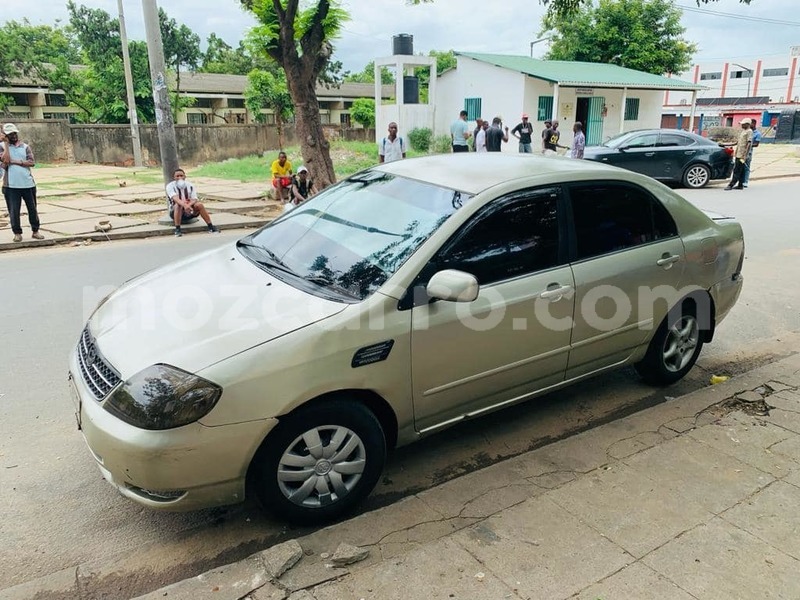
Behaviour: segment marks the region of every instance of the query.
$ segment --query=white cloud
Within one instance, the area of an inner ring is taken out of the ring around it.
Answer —
[[[538,37],[543,9],[537,0],[437,0],[432,4],[410,6],[403,0],[344,0],[352,16],[341,39],[336,42],[337,58],[343,61],[346,69],[358,71],[374,57],[391,55],[391,37],[400,32],[414,35],[414,52],[427,53],[430,49],[487,52],[527,55],[530,50],[530,42]],[[800,26],[774,24],[723,17],[720,12],[741,16],[800,22],[796,8],[798,0],[753,0],[751,5],[740,4],[737,0],[721,0],[699,7],[708,13],[685,12],[682,22],[687,28],[686,37],[699,45],[695,61],[730,60],[740,62],[761,57],[788,55],[790,45],[800,45]],[[237,0],[162,0],[158,3],[169,15],[197,32],[204,41],[212,31],[234,47],[255,22],[252,16],[242,10]],[[14,11],[4,11],[0,21],[28,19],[35,24],[53,24],[57,21],[67,22],[66,0],[36,0],[16,6]],[[124,0],[129,39],[144,39],[141,1]],[[117,0],[76,0],[79,4],[117,14]],[[678,0],[676,4],[691,8],[698,8],[694,0]],[[537,57],[547,49],[545,43],[533,46]]]

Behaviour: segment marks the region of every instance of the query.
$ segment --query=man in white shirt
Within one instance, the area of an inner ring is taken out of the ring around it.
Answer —
[[[475,136],[475,146],[476,152],[487,152],[486,139],[486,133],[489,128],[489,124],[488,120],[486,121],[482,121],[480,128]]]
[[[203,204],[199,200],[194,186],[186,180],[186,176],[184,170],[179,168],[174,171],[173,180],[166,185],[166,192],[168,197],[169,213],[174,220],[174,235],[178,237],[182,236],[181,224],[199,215],[205,221],[209,233],[218,233],[219,229],[213,225],[211,218]]]
[[[395,122],[391,122],[388,126],[389,135],[383,138],[379,144],[379,159],[381,163],[399,160],[406,158],[406,147],[403,138],[397,135],[398,131],[398,127]]]

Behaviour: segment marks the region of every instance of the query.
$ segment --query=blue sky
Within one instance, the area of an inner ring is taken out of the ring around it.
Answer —
[[[414,35],[414,51],[426,53],[432,49],[529,55],[531,41],[537,39],[543,9],[537,0],[437,0],[432,4],[410,6],[403,0],[345,0],[343,4],[353,16],[341,39],[336,42],[336,55],[350,71],[360,71],[367,62],[378,56],[390,56],[392,34],[407,33]],[[700,7],[709,13],[685,12],[683,22],[687,29],[685,36],[699,45],[696,61],[788,56],[790,46],[800,45],[800,14],[797,10],[799,0],[754,0],[749,7],[734,0],[721,0]],[[192,28],[204,41],[212,31],[234,46],[254,22],[253,18],[241,8],[237,0],[158,0],[158,5],[172,17]],[[54,24],[57,19],[67,21],[66,0],[34,0],[26,3],[14,3],[14,10],[3,10],[0,21],[28,19],[35,24]],[[141,0],[123,0],[129,39],[144,39]],[[117,15],[117,0],[75,0],[81,4]],[[752,17],[797,23],[795,25],[746,20]],[[534,45],[534,55],[538,57],[546,50],[546,42]],[[698,8],[694,0],[676,0],[679,6]],[[733,19],[720,13],[740,16]]]

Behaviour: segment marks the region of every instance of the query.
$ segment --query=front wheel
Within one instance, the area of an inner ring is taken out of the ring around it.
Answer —
[[[707,165],[701,164],[692,164],[685,172],[683,178],[683,183],[685,187],[693,189],[698,189],[707,185],[711,177],[711,170]]]
[[[669,385],[683,378],[695,364],[703,345],[702,336],[695,310],[693,306],[683,304],[679,318],[672,318],[669,314],[659,327],[651,341],[644,359],[635,365],[636,370],[646,382],[656,385]]]
[[[371,492],[382,472],[386,457],[386,445],[384,433],[379,421],[371,411],[360,403],[332,399],[303,408],[284,418],[263,443],[252,464],[251,473],[256,494],[266,509],[292,522],[300,524],[309,524],[332,520],[351,509]]]

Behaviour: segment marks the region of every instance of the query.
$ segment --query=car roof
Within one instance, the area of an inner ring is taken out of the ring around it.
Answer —
[[[566,181],[579,174],[618,175],[620,170],[597,162],[572,159],[554,156],[548,157],[532,154],[480,153],[455,153],[434,155],[395,161],[378,165],[373,169],[472,194],[477,194],[496,185],[520,179],[528,179],[535,176],[556,175]]]
[[[714,141],[694,133],[680,129],[666,128],[662,128],[660,129],[642,129],[627,131],[623,134],[646,133],[671,133],[684,135],[696,141],[718,145]]]

